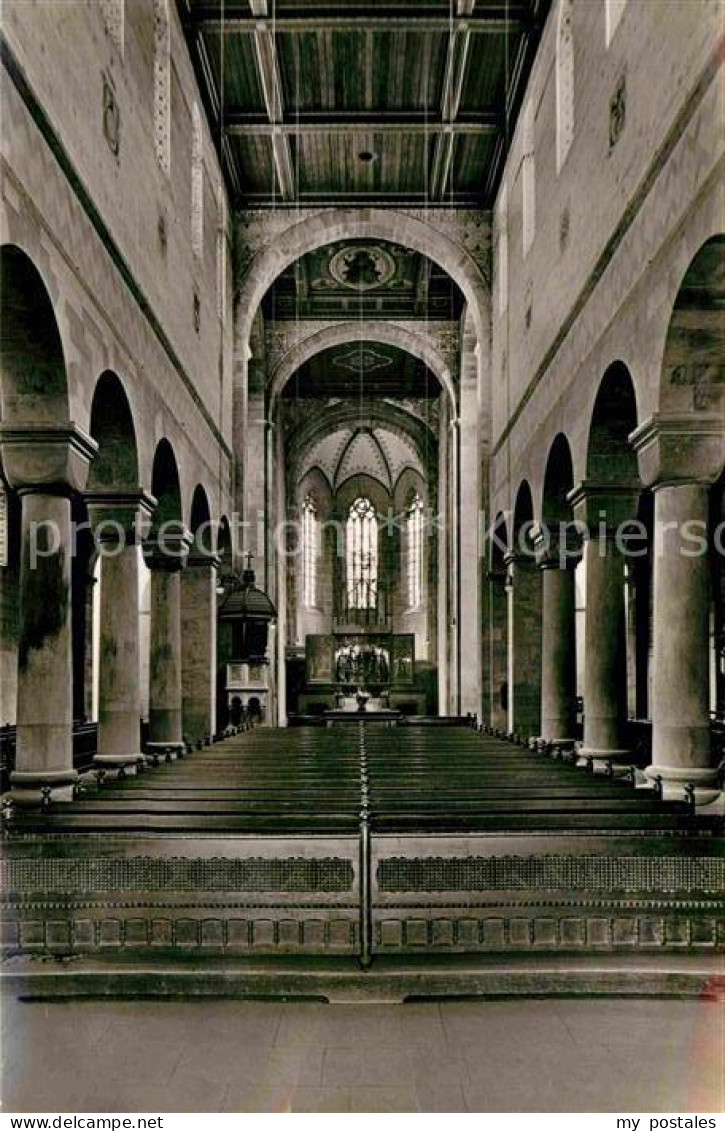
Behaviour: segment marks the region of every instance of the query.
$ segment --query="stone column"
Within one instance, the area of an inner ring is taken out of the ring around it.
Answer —
[[[217,574],[219,559],[216,555],[195,550],[189,556],[186,568],[181,575],[181,668],[183,737],[192,744],[216,734],[217,601]]]
[[[459,531],[459,601],[458,606],[460,713],[474,715],[480,719],[482,713],[481,642],[482,625],[481,606],[481,586],[482,580],[480,534],[482,520],[481,511],[481,462],[478,377],[476,347],[468,364],[462,364],[460,379],[460,414],[458,431],[459,485],[458,511]]]
[[[163,547],[157,539],[144,544],[144,556],[151,573],[150,628],[150,679],[148,752],[153,758],[163,754],[168,759],[184,753],[185,747],[183,731],[182,691],[181,592],[181,572],[185,565],[192,539],[190,534],[185,531],[173,537],[165,534]]]
[[[274,502],[271,545],[276,567],[270,575],[276,579],[275,603],[277,610],[277,686],[276,721],[279,726],[287,726],[287,646],[293,642],[289,639],[288,616],[288,558],[283,544],[277,545],[275,541],[276,534],[287,513],[284,441],[283,431],[278,422],[270,436],[270,451],[271,459],[270,478]]]
[[[575,570],[579,555],[579,546],[557,537],[553,542],[549,533],[545,538],[541,529],[536,538],[537,560],[542,572],[542,655],[541,678],[541,738],[562,748],[572,748],[575,740],[576,706],[576,673]]]
[[[504,730],[508,725],[508,708],[506,700],[502,695],[503,688],[508,682],[508,601],[505,572],[490,571],[488,575],[490,595],[489,599],[490,619],[489,652],[490,696],[490,723],[494,728]]]
[[[73,424],[22,429],[7,425],[0,428],[4,472],[21,497],[21,549],[16,766],[10,777],[12,797],[17,804],[37,805],[45,800],[70,800],[77,773],[73,767],[72,725],[73,721],[71,567],[73,547],[70,493],[84,489],[89,465],[98,448],[92,439]]]
[[[534,556],[522,554],[510,554],[506,557],[509,597],[509,730],[526,737],[539,736],[541,728],[541,577]]]
[[[93,572],[96,563],[94,558],[89,564],[89,571],[86,581],[85,604],[84,673],[83,687],[84,691],[83,715],[86,720],[93,720],[94,715],[94,599],[96,588],[96,578]]]
[[[618,536],[623,524],[631,520],[636,512],[637,492],[635,485],[596,485],[583,482],[570,493],[569,499],[585,539],[584,554],[586,575],[584,713],[584,738],[580,762],[584,766],[591,757],[597,765],[627,761],[631,753],[625,746],[624,732],[627,716],[626,622],[624,594],[624,559],[619,547],[627,542]]]
[[[561,568],[547,561],[542,568],[542,738],[561,747],[573,747],[576,716],[575,588],[574,565]]]
[[[142,762],[140,727],[141,711],[139,621],[139,544],[154,508],[155,500],[140,489],[121,493],[106,490],[90,491],[86,496],[90,522],[98,545],[101,564],[100,593],[100,648],[98,744],[94,764],[112,773],[133,774]]]
[[[437,638],[438,714],[443,716],[449,713],[449,667],[448,644],[449,626],[448,583],[449,579],[448,540],[449,512],[449,411],[447,398],[441,397],[438,443],[438,520],[436,529],[437,573]]]
[[[267,375],[264,360],[258,356],[252,356],[249,360],[247,370],[247,419],[243,450],[244,456],[244,519],[248,525],[244,540],[244,549],[254,554],[258,577],[265,579],[268,571],[266,529],[268,519],[267,510],[267,427],[265,397]]]
[[[664,796],[682,797],[689,786],[698,804],[706,804],[718,798],[717,769],[712,763],[709,716],[709,653],[710,565],[707,541],[709,487],[720,474],[725,456],[725,435],[721,417],[698,418],[654,416],[631,436],[638,454],[641,476],[654,490],[654,618],[652,720],[652,764],[646,770],[647,777],[662,779]]]
[[[457,419],[452,419],[449,426],[449,445],[448,449],[449,465],[446,539],[447,543],[448,601],[448,652],[447,657],[448,679],[448,714],[459,715],[461,711],[459,662],[460,658],[460,574],[459,569],[460,547],[460,496],[459,423]]]

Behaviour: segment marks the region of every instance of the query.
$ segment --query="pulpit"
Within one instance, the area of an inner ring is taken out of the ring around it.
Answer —
[[[230,627],[230,654],[222,672],[224,699],[228,719],[235,726],[245,717],[261,722],[269,715],[269,660],[267,656],[269,624],[276,619],[276,610],[266,593],[255,585],[255,577],[249,554],[247,566],[239,579],[236,575],[226,580],[226,594],[220,606],[219,617],[221,624]]]

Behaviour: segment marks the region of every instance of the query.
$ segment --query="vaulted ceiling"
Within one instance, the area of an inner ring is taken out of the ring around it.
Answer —
[[[177,0],[208,114],[232,196],[238,205],[320,204],[393,205],[439,202],[455,205],[491,206],[550,0],[376,0],[367,4],[298,0]]]
[[[307,450],[297,472],[298,483],[314,467],[318,468],[325,476],[333,493],[344,483],[353,476],[368,475],[376,479],[392,492],[402,472],[407,468],[415,470],[424,480],[427,476],[426,468],[412,438],[398,432],[393,432],[383,426],[341,428],[323,437]]]

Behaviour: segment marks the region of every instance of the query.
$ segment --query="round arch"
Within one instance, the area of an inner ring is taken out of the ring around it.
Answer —
[[[194,544],[197,550],[207,554],[213,554],[219,537],[219,531],[214,529],[207,491],[202,484],[197,484],[194,489],[191,502],[190,515],[190,531],[194,538]]]
[[[681,278],[667,328],[662,365],[658,400],[660,412],[675,414],[707,411],[722,418],[723,390],[725,371],[725,328],[722,315],[723,302],[725,298],[725,234],[720,233],[706,240],[695,254]]]
[[[152,475],[152,494],[157,500],[157,506],[154,515],[154,526],[159,527],[168,522],[182,523],[183,519],[182,499],[178,467],[173,448],[166,438],[162,438],[157,445],[154,456]]]
[[[597,389],[589,425],[586,462],[586,479],[601,484],[639,483],[638,459],[628,437],[637,429],[638,413],[635,385],[628,367],[622,361],[615,361],[606,371]]]
[[[447,393],[454,411],[456,407],[455,390],[451,373],[442,356],[424,336],[392,323],[368,320],[360,322],[345,322],[318,330],[290,349],[280,360],[272,375],[269,385],[270,399],[273,403],[296,371],[313,357],[327,349],[350,342],[369,341],[396,346],[422,361],[437,378]]]
[[[28,255],[16,245],[6,244],[0,250],[0,316],[2,320],[2,370],[0,376],[0,393],[1,417],[6,424],[14,425],[66,423],[70,417],[67,369],[61,336],[51,297],[42,276]]]
[[[89,488],[112,487],[137,487],[139,480],[139,467],[137,437],[131,405],[123,383],[116,373],[107,370],[98,378],[92,399],[90,418],[90,434],[98,444],[98,451],[89,471]]]
[[[544,524],[569,521],[573,514],[571,505],[567,500],[567,496],[574,486],[573,458],[569,442],[564,433],[558,433],[554,439],[549,450],[545,469],[541,500],[541,513]]]
[[[533,535],[534,515],[533,494],[528,480],[524,479],[520,484],[517,491],[513,514],[512,540],[511,549],[513,553],[533,555]]]
[[[293,262],[308,253],[326,245],[349,239],[377,239],[403,244],[433,260],[448,273],[460,288],[473,314],[478,341],[486,342],[486,314],[489,304],[489,289],[476,263],[466,250],[425,221],[398,211],[371,208],[355,210],[338,210],[304,219],[290,226],[253,258],[238,293],[239,329],[241,343],[246,345],[254,317],[266,292],[280,274]]]

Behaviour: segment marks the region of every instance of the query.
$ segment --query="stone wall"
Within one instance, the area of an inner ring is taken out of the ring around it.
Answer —
[[[722,229],[723,201],[717,174],[723,158],[717,83],[719,18],[717,3],[682,4],[674,0],[629,0],[608,48],[605,31],[605,5],[574,4],[574,139],[564,162],[557,174],[556,133],[556,72],[557,4],[553,7],[536,60],[496,206],[497,274],[502,270],[501,220],[505,194],[508,217],[508,283],[505,310],[501,311],[497,294],[493,312],[493,422],[492,509],[511,509],[521,479],[529,477],[539,514],[545,462],[555,434],[565,432],[572,446],[575,480],[583,476],[592,406],[602,376],[613,361],[624,360],[635,382],[640,423],[658,407],[664,344],[676,294],[688,265],[707,238]],[[523,163],[532,138],[523,136],[527,109],[533,128],[536,212],[534,238],[526,255],[523,251]]]
[[[2,94],[5,170],[2,242],[19,245],[37,267],[48,289],[59,324],[69,384],[71,418],[87,430],[94,386],[104,368],[120,375],[132,407],[140,452],[141,477],[148,487],[155,444],[164,434],[172,442],[181,471],[183,499],[187,508],[196,482],[203,483],[217,516],[229,503],[231,421],[223,409],[231,371],[231,324],[220,316],[231,309],[230,272],[219,269],[228,256],[227,238],[218,231],[227,207],[216,157],[208,131],[202,128],[203,206],[203,247],[197,256],[192,245],[191,153],[193,104],[199,97],[174,5],[170,4],[170,169],[167,175],[157,160],[154,141],[153,4],[126,4],[122,51],[107,28],[99,5],[75,3],[48,3],[9,5],[2,26],[7,45]],[[227,276],[224,294],[217,292],[217,280]]]

